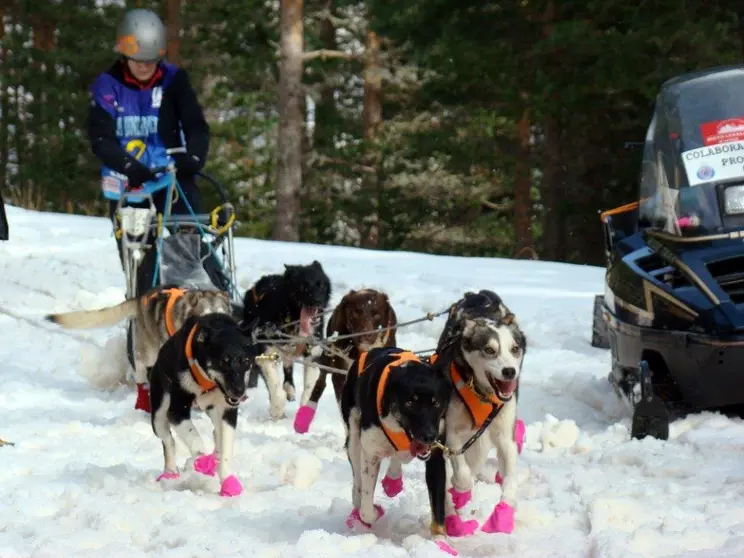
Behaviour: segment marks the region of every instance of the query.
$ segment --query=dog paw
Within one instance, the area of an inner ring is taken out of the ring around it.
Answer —
[[[367,528],[371,528],[371,523],[367,523],[362,519],[360,511],[358,508],[354,508],[347,518],[346,523],[347,527],[351,529],[358,525],[361,525]],[[374,521],[380,519],[384,514],[384,509],[379,505],[375,504],[374,507],[377,515]]]
[[[463,492],[459,491],[452,486],[448,491],[451,495],[452,499],[455,509],[459,509],[465,506],[470,500],[472,495],[471,490],[468,490]]]
[[[285,410],[284,409],[284,405],[271,405],[269,411],[270,418],[273,420],[280,420],[286,418]]]
[[[433,542],[444,552],[453,556],[458,556],[458,554],[446,541],[442,540],[438,540]]]
[[[303,434],[307,432],[314,417],[316,410],[312,407],[308,405],[304,405],[299,408],[295,416],[294,425],[294,430],[298,433]]]
[[[474,519],[466,521],[456,514],[445,517],[445,530],[448,536],[455,537],[463,537],[472,535],[478,529],[478,521]]]
[[[215,476],[218,463],[214,453],[206,455],[201,455],[194,460],[193,468],[197,472],[209,476]]]
[[[526,433],[526,429],[525,425],[523,421],[518,419],[515,423],[514,434],[514,438],[517,445],[518,454],[521,454],[525,440]]]
[[[381,482],[384,492],[388,497],[395,497],[402,491],[403,487],[403,481],[402,477],[395,479],[386,475],[385,475]]]
[[[233,474],[225,478],[221,485],[220,496],[227,497],[232,497],[237,496],[241,494],[243,489],[241,482]]]
[[[180,478],[180,473],[176,472],[169,471],[165,471],[159,475],[156,480],[158,481],[165,480],[174,480]]]
[[[496,505],[492,513],[481,528],[482,531],[488,533],[504,533],[509,534],[513,532],[514,528],[514,508],[503,501]]]
[[[503,477],[501,476],[500,472],[497,471],[495,477],[495,483],[502,485],[503,481]]]

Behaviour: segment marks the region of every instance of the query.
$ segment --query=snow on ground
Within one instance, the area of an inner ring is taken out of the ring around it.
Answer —
[[[350,510],[351,472],[343,450],[343,427],[329,386],[309,434],[296,434],[291,425],[297,402],[287,404],[288,418],[275,422],[268,420],[268,399],[262,383],[241,411],[234,464],[246,490],[236,499],[221,499],[217,480],[187,473],[169,489],[154,482],[162,467],[162,450],[145,414],[133,411],[133,390],[115,380],[122,375],[124,327],[77,332],[64,331],[41,319],[48,312],[108,305],[122,300],[123,278],[108,221],[78,216],[43,214],[8,208],[12,241],[0,244],[0,383],[0,437],[17,444],[0,448],[0,556],[4,558],[168,557],[427,557],[442,555],[427,538],[429,515],[422,463],[414,462],[405,469],[405,490],[393,500],[376,492],[387,513],[370,534],[351,535],[344,524]],[[349,288],[374,287],[387,290],[401,322],[444,309],[469,289],[489,288],[498,292],[517,315],[530,341],[520,391],[520,417],[527,423],[527,443],[519,461],[520,486],[514,534],[479,534],[452,543],[462,556],[581,557],[598,558],[744,556],[744,424],[713,414],[697,415],[672,425],[670,441],[630,441],[628,414],[607,383],[609,353],[589,346],[593,294],[602,291],[603,272],[600,268],[494,259],[472,259],[276,243],[238,238],[236,242],[239,281],[243,290],[261,275],[282,270],[282,263],[308,263],[317,257],[334,282],[333,305]],[[434,348],[444,317],[401,330],[398,343],[415,351]],[[475,490],[473,512],[484,521],[501,493],[491,471]],[[206,441],[212,439],[207,417],[198,413],[195,421]],[[179,443],[179,464],[188,456]]]

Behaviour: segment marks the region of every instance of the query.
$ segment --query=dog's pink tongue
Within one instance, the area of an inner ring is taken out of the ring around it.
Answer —
[[[302,307],[300,314],[300,335],[304,337],[312,335],[313,321],[316,316],[317,312],[317,308],[311,307]]]
[[[410,451],[411,455],[415,456],[420,455],[424,455],[429,450],[426,446],[416,441],[412,441],[410,447]]]
[[[499,381],[498,383],[501,394],[508,397],[512,395],[516,389],[517,385],[517,380],[512,380],[510,381]]]

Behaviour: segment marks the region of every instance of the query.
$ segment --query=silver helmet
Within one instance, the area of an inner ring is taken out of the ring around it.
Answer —
[[[115,51],[130,59],[138,61],[151,61],[160,60],[166,53],[166,29],[161,19],[153,11],[145,9],[134,9],[127,12],[124,18],[118,27]]]

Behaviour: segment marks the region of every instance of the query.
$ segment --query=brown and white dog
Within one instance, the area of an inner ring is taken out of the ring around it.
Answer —
[[[390,302],[387,294],[374,289],[349,290],[341,300],[329,318],[326,331],[326,338],[331,339],[333,335],[343,336],[364,333],[366,334],[333,341],[318,359],[318,364],[327,367],[348,370],[352,362],[358,358],[361,353],[377,347],[391,347],[396,345],[396,336],[395,329],[387,329],[397,325],[397,316]],[[341,396],[346,379],[345,375],[333,373],[320,368],[319,374],[307,403],[299,408],[296,414],[294,424],[295,431],[303,434],[307,432],[314,417],[318,402],[325,390],[328,374],[333,374],[332,381],[337,403],[340,409]]]

